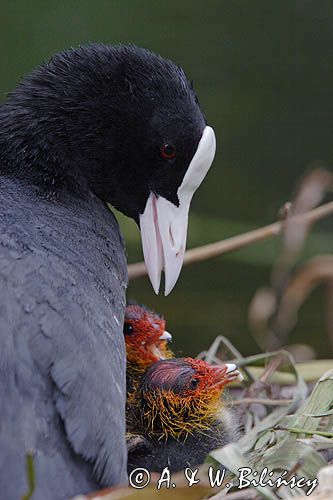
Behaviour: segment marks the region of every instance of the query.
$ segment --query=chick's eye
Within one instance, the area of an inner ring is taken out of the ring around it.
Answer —
[[[168,143],[161,145],[160,153],[162,158],[167,159],[172,159],[176,157],[176,150],[174,145]]]
[[[124,324],[123,333],[126,335],[130,335],[132,334],[134,329],[133,330],[133,326],[128,323],[126,323]]]
[[[190,383],[190,389],[196,389],[198,385],[198,380],[196,379],[192,379]]]

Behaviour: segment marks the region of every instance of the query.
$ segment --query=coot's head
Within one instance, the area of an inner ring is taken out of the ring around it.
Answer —
[[[207,124],[195,94],[182,69],[170,61],[148,51],[134,46],[112,46],[92,44],[55,55],[50,61],[37,69],[18,86],[1,109],[0,149],[3,163],[5,158],[12,164],[19,162],[19,175],[26,175],[46,190],[54,191],[65,186],[75,189],[87,187],[104,201],[110,203],[140,225],[144,255],[150,278],[155,291],[159,291],[161,271],[165,271],[165,294],[169,293],[176,282],[182,265],[186,241],[188,211],[192,196],[206,175],[215,154],[215,139],[213,130]]]
[[[221,417],[222,405],[221,396],[226,385],[237,378],[242,378],[235,364],[226,364],[219,366],[213,366],[202,360],[190,358],[176,358],[157,362],[152,365],[142,376],[136,397],[133,397],[133,401],[137,406],[137,420],[141,426],[140,432],[149,434],[158,439],[171,437],[179,439],[195,432],[208,430]]]
[[[172,338],[171,334],[166,329],[165,320],[160,316],[144,306],[136,304],[128,304],[125,311],[124,328],[127,362],[127,366],[129,371],[134,374],[138,372],[142,373],[155,362],[172,357],[172,353],[168,347],[168,344]]]

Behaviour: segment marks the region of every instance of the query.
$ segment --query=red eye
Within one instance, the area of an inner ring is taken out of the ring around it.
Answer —
[[[163,144],[160,151],[161,156],[165,159],[170,159],[175,158],[176,154],[176,150],[174,146],[171,144]]]

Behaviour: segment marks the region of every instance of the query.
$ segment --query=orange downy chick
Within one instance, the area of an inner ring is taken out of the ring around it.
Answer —
[[[171,334],[166,331],[165,321],[161,316],[142,305],[134,304],[129,304],[126,308],[125,313],[124,328],[127,362],[127,392],[131,393],[141,377],[149,366],[160,360],[172,358],[174,356],[168,345],[172,338]]]
[[[130,431],[134,434],[143,436],[142,442],[129,452],[129,472],[136,467],[145,467],[149,470],[159,472],[166,466],[175,471],[188,467],[195,466],[203,462],[207,454],[213,449],[221,446],[233,439],[236,425],[232,426],[230,420],[230,413],[225,407],[221,397],[226,385],[240,376],[235,364],[227,364],[219,366],[213,366],[201,360],[190,358],[179,358],[160,361],[148,368],[135,391],[132,401],[132,414]]]

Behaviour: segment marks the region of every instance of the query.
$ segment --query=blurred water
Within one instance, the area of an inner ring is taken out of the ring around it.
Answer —
[[[333,9],[331,0],[255,0],[251,2],[222,0],[168,0],[101,0],[94,2],[87,0],[33,1],[14,0],[1,2],[1,17],[0,90],[2,98],[13,88],[21,76],[56,51],[90,41],[101,41],[111,43],[133,43],[147,47],[175,60],[184,67],[194,84],[208,120],[217,131],[218,149],[214,166],[193,202],[192,213],[205,217],[238,222],[260,225],[275,219],[277,210],[289,197],[300,174],[315,160],[332,161]],[[206,347],[218,333],[228,334],[244,353],[253,352],[258,348],[246,329],[247,305],[256,288],[269,281],[269,268],[265,259],[266,246],[259,247],[256,252],[262,252],[264,265],[257,257],[255,264],[244,256],[241,262],[224,258],[185,269],[175,290],[170,298],[155,297],[146,280],[141,279],[131,285],[129,294],[165,313],[177,340],[176,348],[192,354]],[[291,341],[310,341],[321,355],[327,355],[327,343],[323,323],[323,296],[319,291],[305,307]],[[222,231],[206,235],[204,222],[201,237],[202,243],[229,236]],[[140,254],[135,238],[128,246],[129,260],[135,260]],[[322,227],[330,230],[331,225],[327,222]]]

